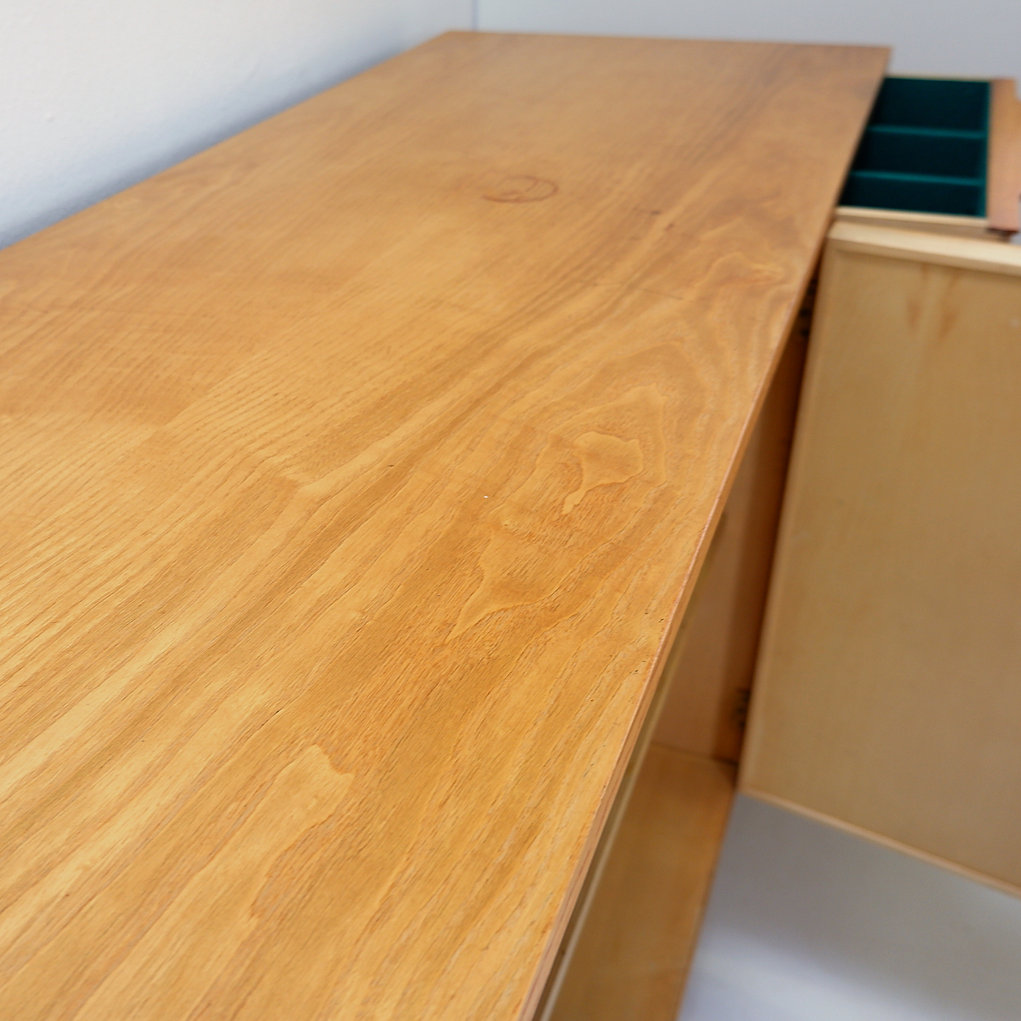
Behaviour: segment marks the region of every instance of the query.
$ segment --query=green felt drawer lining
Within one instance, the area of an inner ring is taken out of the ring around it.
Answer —
[[[927,79],[886,78],[880,90],[841,199],[841,204],[911,211],[977,216],[985,214],[990,85],[986,82]]]

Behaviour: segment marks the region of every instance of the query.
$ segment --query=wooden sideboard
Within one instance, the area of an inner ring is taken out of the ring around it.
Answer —
[[[707,875],[727,810],[729,729],[691,721],[720,719],[717,696],[691,680],[685,657],[720,663],[721,635],[757,627],[791,403],[781,360],[887,54],[871,48],[450,34],[401,56],[0,253],[0,571],[0,1017],[515,1018],[536,1013],[560,946],[598,955],[573,909],[578,897],[598,919],[600,877],[626,886],[629,860],[606,851],[612,831],[641,856],[643,818],[677,861]],[[670,816],[680,789],[695,811]],[[750,576],[760,595],[741,602]]]

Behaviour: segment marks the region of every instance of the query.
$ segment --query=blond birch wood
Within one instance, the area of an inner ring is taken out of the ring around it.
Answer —
[[[999,275],[1021,276],[1021,246],[1009,245],[969,238],[945,236],[941,238],[930,233],[856,224],[837,221],[827,235],[835,248],[838,244],[841,251],[875,255],[882,258],[915,261],[924,264],[980,270],[984,269]]]
[[[672,1021],[676,1017],[727,822],[734,789],[733,766],[653,742],[649,748],[588,913],[588,919],[550,1015],[553,1021],[616,1021],[623,1018],[640,1018],[644,1021]]]
[[[837,227],[827,246],[819,297],[741,777],[743,787],[836,820],[1003,884],[1021,888],[1021,827],[1015,801],[1021,782],[1021,546],[1017,541],[1021,512],[1021,264],[1009,246],[921,236],[883,244],[898,232]]]
[[[0,1017],[507,1018],[529,1013],[539,995],[809,271],[886,58],[879,49],[452,34],[408,53],[0,254],[0,595]]]
[[[837,222],[846,222],[852,224],[869,225],[914,231],[931,232],[943,235],[985,240],[1009,239],[1009,234],[993,231],[987,218],[899,211],[865,207],[838,206],[836,212]]]
[[[636,784],[642,772],[649,749],[658,730],[664,706],[671,694],[671,684],[678,676],[677,665],[686,655],[686,648],[693,636],[689,625],[690,617],[699,615],[697,608],[706,590],[707,575],[713,574],[716,543],[715,537],[700,572],[682,622],[662,668],[661,677],[601,833],[571,915],[560,942],[540,999],[533,1015],[539,1021],[549,1021],[555,1014],[561,988],[572,967],[572,962],[579,943],[585,936],[590,914],[605,871],[608,866]]]

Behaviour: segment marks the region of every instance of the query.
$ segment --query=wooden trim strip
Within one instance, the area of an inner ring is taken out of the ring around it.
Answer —
[[[987,217],[990,228],[1015,233],[1021,230],[1021,103],[1017,96],[1015,79],[999,78],[992,81],[990,134],[987,185]]]
[[[860,224],[854,224],[838,221],[830,228],[829,239],[845,250],[881,256],[892,259],[921,260],[933,263],[994,272],[1021,275],[1021,247],[984,240]]]

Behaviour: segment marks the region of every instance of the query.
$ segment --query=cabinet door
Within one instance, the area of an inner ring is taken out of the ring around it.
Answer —
[[[872,228],[837,225],[827,244],[755,689],[741,780],[744,789],[1011,887],[1021,888],[1021,247]]]

